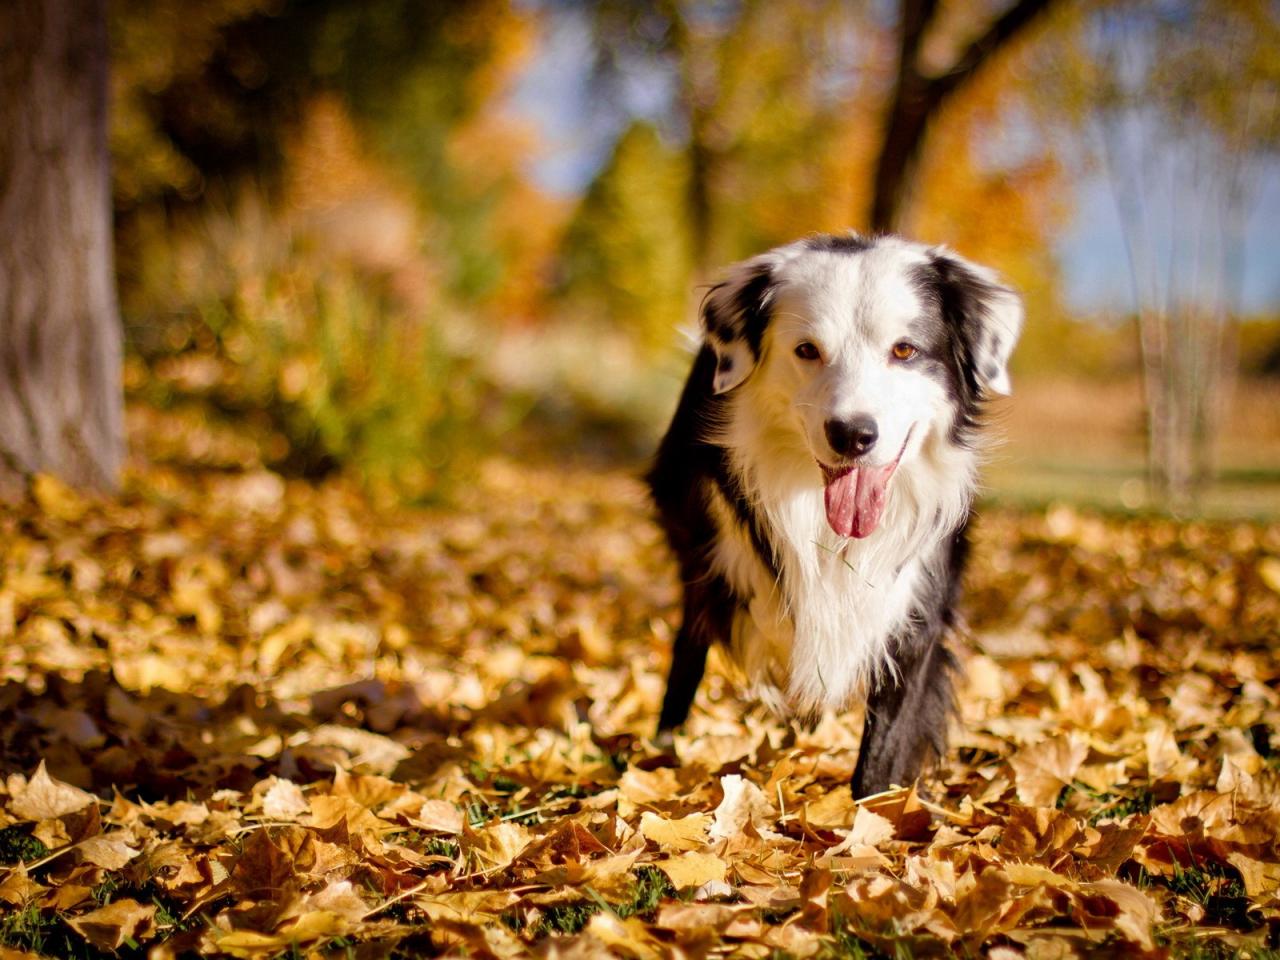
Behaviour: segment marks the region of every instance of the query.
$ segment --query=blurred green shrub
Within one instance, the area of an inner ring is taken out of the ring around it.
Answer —
[[[612,328],[622,330],[650,349],[665,349],[675,338],[674,330],[689,312],[693,271],[686,212],[687,172],[684,155],[663,141],[652,124],[637,122],[622,134],[610,160],[588,190],[567,229],[561,255],[561,294],[570,311],[579,316],[605,317]]]
[[[252,200],[236,210],[202,218],[199,230],[174,231],[171,225],[156,225],[140,283],[124,305],[128,350],[146,368],[131,390],[133,400],[161,408],[195,404],[207,418],[225,421],[256,436],[260,462],[283,473],[314,478],[336,470],[351,473],[377,493],[401,499],[423,499],[447,494],[450,481],[462,475],[487,438],[520,415],[519,400],[488,385],[460,339],[449,335],[442,309],[434,303],[412,305],[394,289],[394,276],[371,272],[318,249]]]

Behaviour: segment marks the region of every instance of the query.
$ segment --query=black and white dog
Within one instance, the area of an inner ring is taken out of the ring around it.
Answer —
[[[859,693],[867,698],[866,722],[851,789],[859,797],[912,781],[930,754],[944,751],[955,659],[945,646],[967,551],[967,525],[976,482],[978,413],[984,392],[1008,393],[1007,362],[1023,323],[1021,300],[989,271],[947,251],[888,236],[816,235],[738,264],[703,300],[701,347],[648,478],[663,526],[679,562],[684,589],[683,622],[677,637],[658,731],[671,731],[687,718],[712,642],[725,643],[756,696],[780,714],[811,716],[824,708],[844,709]]]

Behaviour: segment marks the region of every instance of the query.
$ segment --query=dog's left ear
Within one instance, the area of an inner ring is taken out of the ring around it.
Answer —
[[[713,381],[713,393],[721,394],[733,389],[748,378],[758,363],[773,292],[773,275],[771,265],[761,257],[737,265],[731,270],[728,278],[713,286],[704,300],[701,313],[705,343],[713,350],[717,361]]]
[[[937,247],[928,251],[939,281],[938,289],[944,317],[960,332],[969,352],[970,366],[980,384],[993,393],[1008,395],[1011,391],[1008,362],[1021,331],[1024,319],[1023,304],[1018,294],[1002,283],[995,272],[958,256],[945,248]]]

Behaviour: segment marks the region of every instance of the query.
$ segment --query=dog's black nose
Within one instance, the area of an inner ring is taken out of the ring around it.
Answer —
[[[875,421],[870,415],[860,414],[845,420],[832,419],[827,421],[824,426],[827,439],[833,451],[842,456],[853,457],[865,454],[874,446],[878,437],[878,429]]]

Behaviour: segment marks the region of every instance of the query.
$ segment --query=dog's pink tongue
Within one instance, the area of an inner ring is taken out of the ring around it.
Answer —
[[[884,507],[886,486],[897,462],[881,468],[859,467],[835,476],[829,475],[824,492],[825,507],[830,526],[838,535],[862,538],[870,535],[877,527]]]

